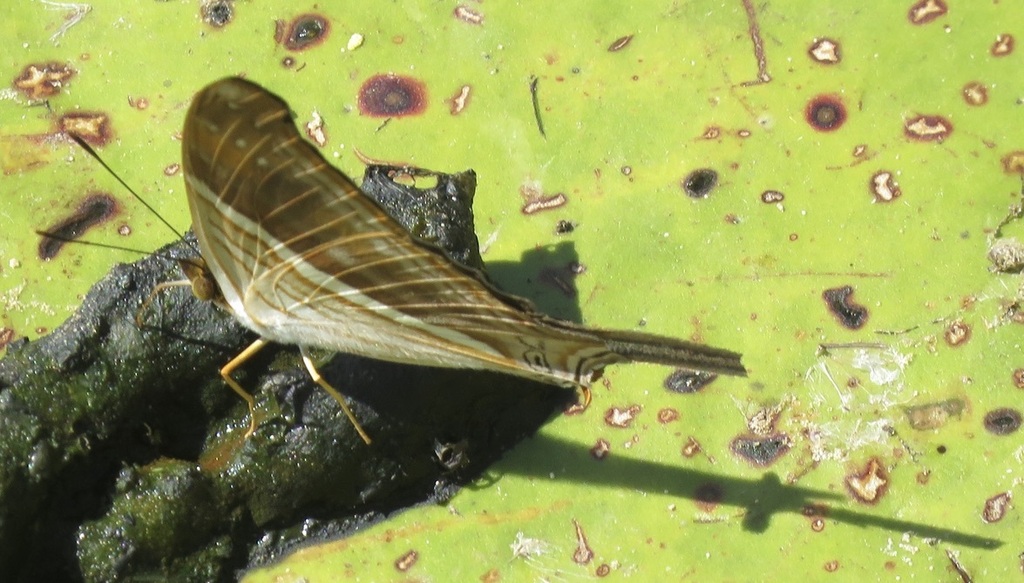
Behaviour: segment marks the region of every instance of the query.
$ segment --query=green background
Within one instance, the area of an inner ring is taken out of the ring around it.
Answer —
[[[1020,197],[1021,178],[1004,160],[1023,155],[1021,51],[992,55],[999,34],[1024,39],[1024,14],[1015,3],[955,3],[934,21],[913,24],[910,2],[840,3],[724,3],[463,2],[461,6],[484,16],[479,25],[456,18],[457,2],[370,2],[321,5],[255,1],[234,3],[234,21],[218,30],[203,22],[196,2],[98,3],[64,34],[52,37],[73,12],[72,5],[25,1],[0,8],[4,76],[13,81],[28,64],[65,63],[77,72],[58,95],[44,104],[4,89],[0,112],[0,327],[34,339],[67,318],[89,286],[116,262],[136,259],[130,254],[72,245],[49,263],[38,260],[34,233],[70,214],[88,193],[107,191],[121,203],[117,216],[88,232],[84,239],[151,250],[174,237],[91,159],[55,132],[57,117],[77,110],[108,115],[113,139],[98,149],[108,164],[180,230],[188,226],[182,178],[164,169],[180,161],[180,127],[192,93],[219,77],[243,74],[286,99],[302,124],[319,111],[330,139],[323,152],[348,174],[362,175],[358,151],[371,158],[447,171],[474,168],[480,177],[475,208],[485,262],[514,262],[536,247],[572,241],[586,272],[577,278],[579,308],[587,324],[677,335],[741,351],[750,378],[718,380],[699,395],[670,394],[661,387],[668,369],[626,365],[609,370],[586,414],[558,417],[445,507],[414,508],[344,540],[306,549],[251,580],[332,580],[341,572],[362,580],[568,580],[602,575],[639,580],[756,580],[784,573],[822,579],[960,580],[949,554],[971,575],[988,580],[1020,575],[1021,517],[1012,504],[998,523],[981,519],[988,498],[1019,491],[1024,455],[1019,432],[1000,437],[986,430],[984,416],[997,408],[1021,409],[1022,392],[1013,383],[1023,329],[1009,317],[1018,300],[1019,275],[991,273],[986,255],[997,227]],[[359,114],[356,95],[366,78],[388,72],[417,78],[428,88],[427,110],[420,116],[384,120]],[[768,467],[755,467],[730,451],[732,439],[757,432],[759,416],[787,438],[791,449]],[[315,12],[328,17],[326,41],[303,52],[288,51],[274,40],[275,22]],[[822,291],[846,285],[870,315],[859,331],[842,327],[823,302]],[[493,273],[502,285],[558,313],[559,292],[511,269]],[[821,94],[841,100],[847,121],[832,132],[815,131],[804,117],[808,103]],[[919,115],[942,116],[954,129],[943,141],[914,141],[905,134],[905,122]],[[873,505],[855,499],[847,483],[875,462],[887,485]],[[688,199],[679,183],[699,167],[718,171],[719,184],[707,199]],[[566,195],[567,206],[526,216],[520,213],[525,188]],[[888,204],[874,201],[870,180],[879,170],[893,173],[902,195]],[[842,61],[830,66],[812,60],[807,51],[822,36],[839,42]],[[606,425],[606,410],[639,406],[631,428]],[[968,325],[971,338],[954,348],[944,338],[954,321]],[[971,81],[987,87],[987,104],[968,104],[962,90]],[[446,101],[468,84],[469,106],[453,116]],[[538,131],[529,85],[534,76],[546,137]],[[908,407],[955,402],[926,410],[927,428],[907,415]],[[611,446],[607,459],[595,461],[589,450],[602,438]],[[594,556],[577,562],[578,526]],[[757,38],[771,81],[758,84]],[[820,524],[803,510],[814,502],[827,506]],[[572,235],[554,234],[559,219],[578,223]],[[784,193],[781,205],[761,202],[765,189]],[[718,504],[697,503],[697,492],[719,492]],[[691,437],[702,447],[693,458],[680,453]],[[362,47],[343,51],[354,33],[364,35]],[[396,565],[411,550],[417,555],[407,572]],[[672,423],[657,421],[667,408],[680,414]],[[633,39],[618,52],[608,47],[627,34]],[[848,345],[823,352],[820,343]],[[1022,233],[1012,222],[1003,235]]]

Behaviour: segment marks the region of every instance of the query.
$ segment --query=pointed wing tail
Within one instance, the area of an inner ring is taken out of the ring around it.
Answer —
[[[734,352],[669,337],[626,331],[604,330],[588,330],[604,342],[610,351],[629,361],[653,363],[694,370],[736,376],[746,376],[747,372],[741,362],[741,355]]]

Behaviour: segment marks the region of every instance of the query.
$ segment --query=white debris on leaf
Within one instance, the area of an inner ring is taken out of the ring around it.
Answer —
[[[813,406],[813,410],[822,413],[800,417],[799,421],[810,446],[811,455],[815,462],[830,460],[843,462],[860,449],[887,443],[892,439],[893,415],[902,415],[898,406],[913,398],[913,391],[908,390],[904,381],[904,371],[914,356],[886,346],[871,347],[847,346],[828,349],[807,372],[804,379],[808,389],[806,398]]]
[[[858,419],[851,423],[840,421],[808,425],[806,433],[810,446],[812,458],[816,463],[827,460],[842,461],[849,459],[851,453],[863,447],[886,442],[890,439],[891,422],[887,419],[879,419],[868,421]]]
[[[513,559],[520,558],[528,559],[541,556],[549,552],[550,548],[549,544],[539,539],[526,537],[523,532],[517,532],[515,541],[510,545]]]
[[[346,50],[352,51],[358,48],[363,45],[364,41],[364,36],[359,33],[353,33],[349,39],[346,46]]]
[[[882,351],[874,350],[870,351],[861,349],[855,352],[850,365],[856,369],[868,372],[870,380],[876,385],[883,386],[892,384],[901,378],[903,371],[912,358],[910,355],[904,355],[892,348]]]
[[[314,110],[313,109],[311,121],[307,122],[305,126],[308,137],[322,149],[327,143],[327,138],[324,129],[324,122],[318,111]]]

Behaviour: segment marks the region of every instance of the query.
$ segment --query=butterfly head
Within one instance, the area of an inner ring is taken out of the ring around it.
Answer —
[[[194,295],[199,299],[205,301],[212,301],[219,304],[224,303],[224,299],[219,287],[204,260],[200,258],[195,258],[186,260],[179,260],[179,264],[190,284]]]

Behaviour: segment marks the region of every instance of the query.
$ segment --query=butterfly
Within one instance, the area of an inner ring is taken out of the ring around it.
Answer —
[[[254,400],[231,376],[233,371],[269,342],[298,346],[312,379],[336,399],[366,442],[370,441],[341,395],[317,373],[308,349],[316,347],[399,363],[496,371],[586,391],[607,365],[637,361],[732,375],[746,375],[738,353],[664,336],[586,327],[540,314],[527,300],[500,291],[480,272],[455,262],[438,247],[412,235],[299,135],[285,102],[254,83],[238,78],[225,78],[198,92],[187,114],[183,131],[182,164],[190,213],[203,261],[185,268],[197,296],[220,304],[260,338],[220,370],[225,381],[250,405],[250,436],[255,429]]]

